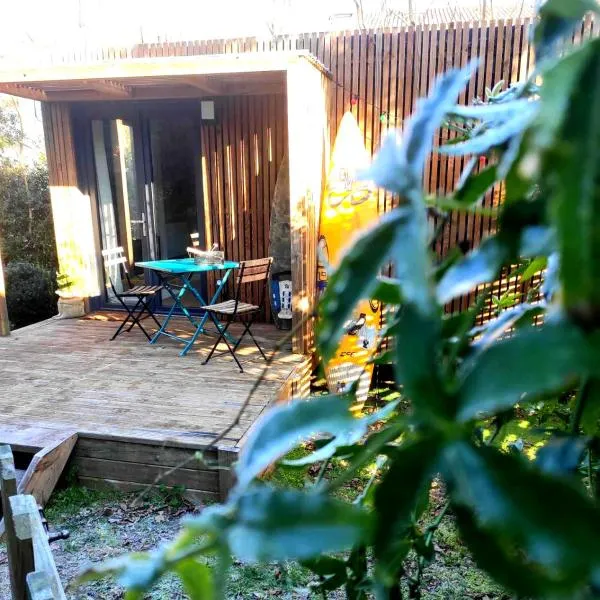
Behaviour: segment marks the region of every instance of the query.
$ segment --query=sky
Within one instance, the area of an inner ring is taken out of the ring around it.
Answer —
[[[37,65],[56,61],[56,57],[72,54],[75,48],[92,56],[97,48],[113,46],[130,46],[143,41],[150,42],[253,36],[269,38],[274,25],[277,30],[293,33],[338,29],[351,29],[357,26],[355,0],[0,0],[1,13],[0,26],[0,65]],[[428,9],[455,6],[478,8],[485,2],[488,7],[519,4],[518,0],[360,0],[366,13],[375,12],[383,8],[408,11],[410,1],[415,12],[424,12]],[[40,128],[39,111],[32,101],[20,101],[27,129],[39,137]],[[534,0],[519,0],[529,4]]]
[[[73,48],[93,48],[115,45],[129,45],[143,41],[149,42],[249,36],[269,37],[269,23],[278,22],[280,27],[291,33],[330,29],[332,23],[339,23],[339,29],[355,28],[355,0],[0,0],[2,15],[0,22],[0,60],[13,62],[31,62],[32,57],[38,60],[49,53],[60,55]],[[532,0],[361,0],[365,12],[375,12],[384,8],[407,11],[411,1],[414,12],[424,12],[429,9],[456,6],[478,8],[485,4],[489,7],[506,5],[531,4]]]

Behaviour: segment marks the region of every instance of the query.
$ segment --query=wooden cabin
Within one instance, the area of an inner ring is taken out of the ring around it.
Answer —
[[[192,233],[199,232],[201,247],[218,244],[230,261],[257,258],[269,255],[270,208],[282,162],[289,161],[290,248],[292,269],[294,325],[299,324],[314,302],[319,209],[329,151],[328,106],[329,73],[317,59],[307,51],[140,58],[0,70],[0,92],[41,101],[60,271],[73,281],[73,294],[85,297],[88,310],[110,309],[111,301],[101,259],[102,249],[123,246],[131,262],[184,256]],[[309,353],[312,346],[312,324],[300,326],[292,341],[295,352]],[[215,279],[208,276],[202,283],[209,295]],[[140,270],[139,277],[151,277]]]

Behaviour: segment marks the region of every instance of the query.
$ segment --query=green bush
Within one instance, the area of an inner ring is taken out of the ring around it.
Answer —
[[[57,299],[55,294],[54,273],[38,266],[27,262],[13,262],[8,265],[5,272],[6,284],[6,293],[9,317],[12,327],[18,328],[49,318],[57,313]]]
[[[10,160],[0,160],[0,238],[2,242],[2,256],[5,264],[19,261],[34,262],[50,270],[56,268],[56,248],[52,221],[47,169],[45,163],[39,162],[33,165],[24,165]]]

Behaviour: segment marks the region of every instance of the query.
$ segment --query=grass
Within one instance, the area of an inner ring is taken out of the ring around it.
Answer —
[[[144,500],[141,510],[134,519],[130,519],[133,496],[110,492],[92,491],[73,484],[54,494],[47,510],[47,517],[54,527],[71,529],[71,538],[61,544],[66,563],[82,565],[88,559],[99,561],[130,551],[149,550],[174,537],[179,529],[178,514],[185,512],[180,489],[172,492],[165,489]],[[462,543],[451,514],[442,520],[434,540],[435,558],[423,571],[423,600],[470,599],[504,600],[510,597],[475,565],[467,549]],[[275,596],[285,598],[316,597],[315,580],[311,573],[296,563],[248,564],[235,560],[230,570],[227,592],[228,598],[248,598],[257,599]],[[319,464],[298,468],[280,465],[265,478],[275,485],[300,489],[314,485],[319,471]],[[86,586],[73,594],[72,598],[119,598],[122,591],[112,580],[103,580]],[[147,598],[153,600],[184,598],[178,579],[168,576],[161,579]],[[352,501],[359,495],[371,476],[370,468],[366,468],[335,492],[341,500]],[[423,526],[435,518],[445,502],[442,487],[433,486],[428,512],[423,516]],[[525,437],[530,448],[538,441],[528,438],[530,428],[514,422],[505,433],[509,441],[514,436]],[[323,476],[330,480],[343,472],[347,465],[343,460],[333,459]],[[383,386],[373,397],[373,401],[392,399],[396,394]],[[287,458],[300,458],[314,449],[308,444],[291,451]],[[407,566],[409,572],[416,568],[416,557],[408,555]],[[344,597],[343,591],[337,591],[329,597]],[[158,519],[165,511],[168,517]]]

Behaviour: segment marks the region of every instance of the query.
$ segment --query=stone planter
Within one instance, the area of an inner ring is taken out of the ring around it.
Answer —
[[[58,303],[58,313],[57,318],[60,319],[79,318],[85,316],[85,308],[84,299],[81,297],[65,297],[59,296]]]

